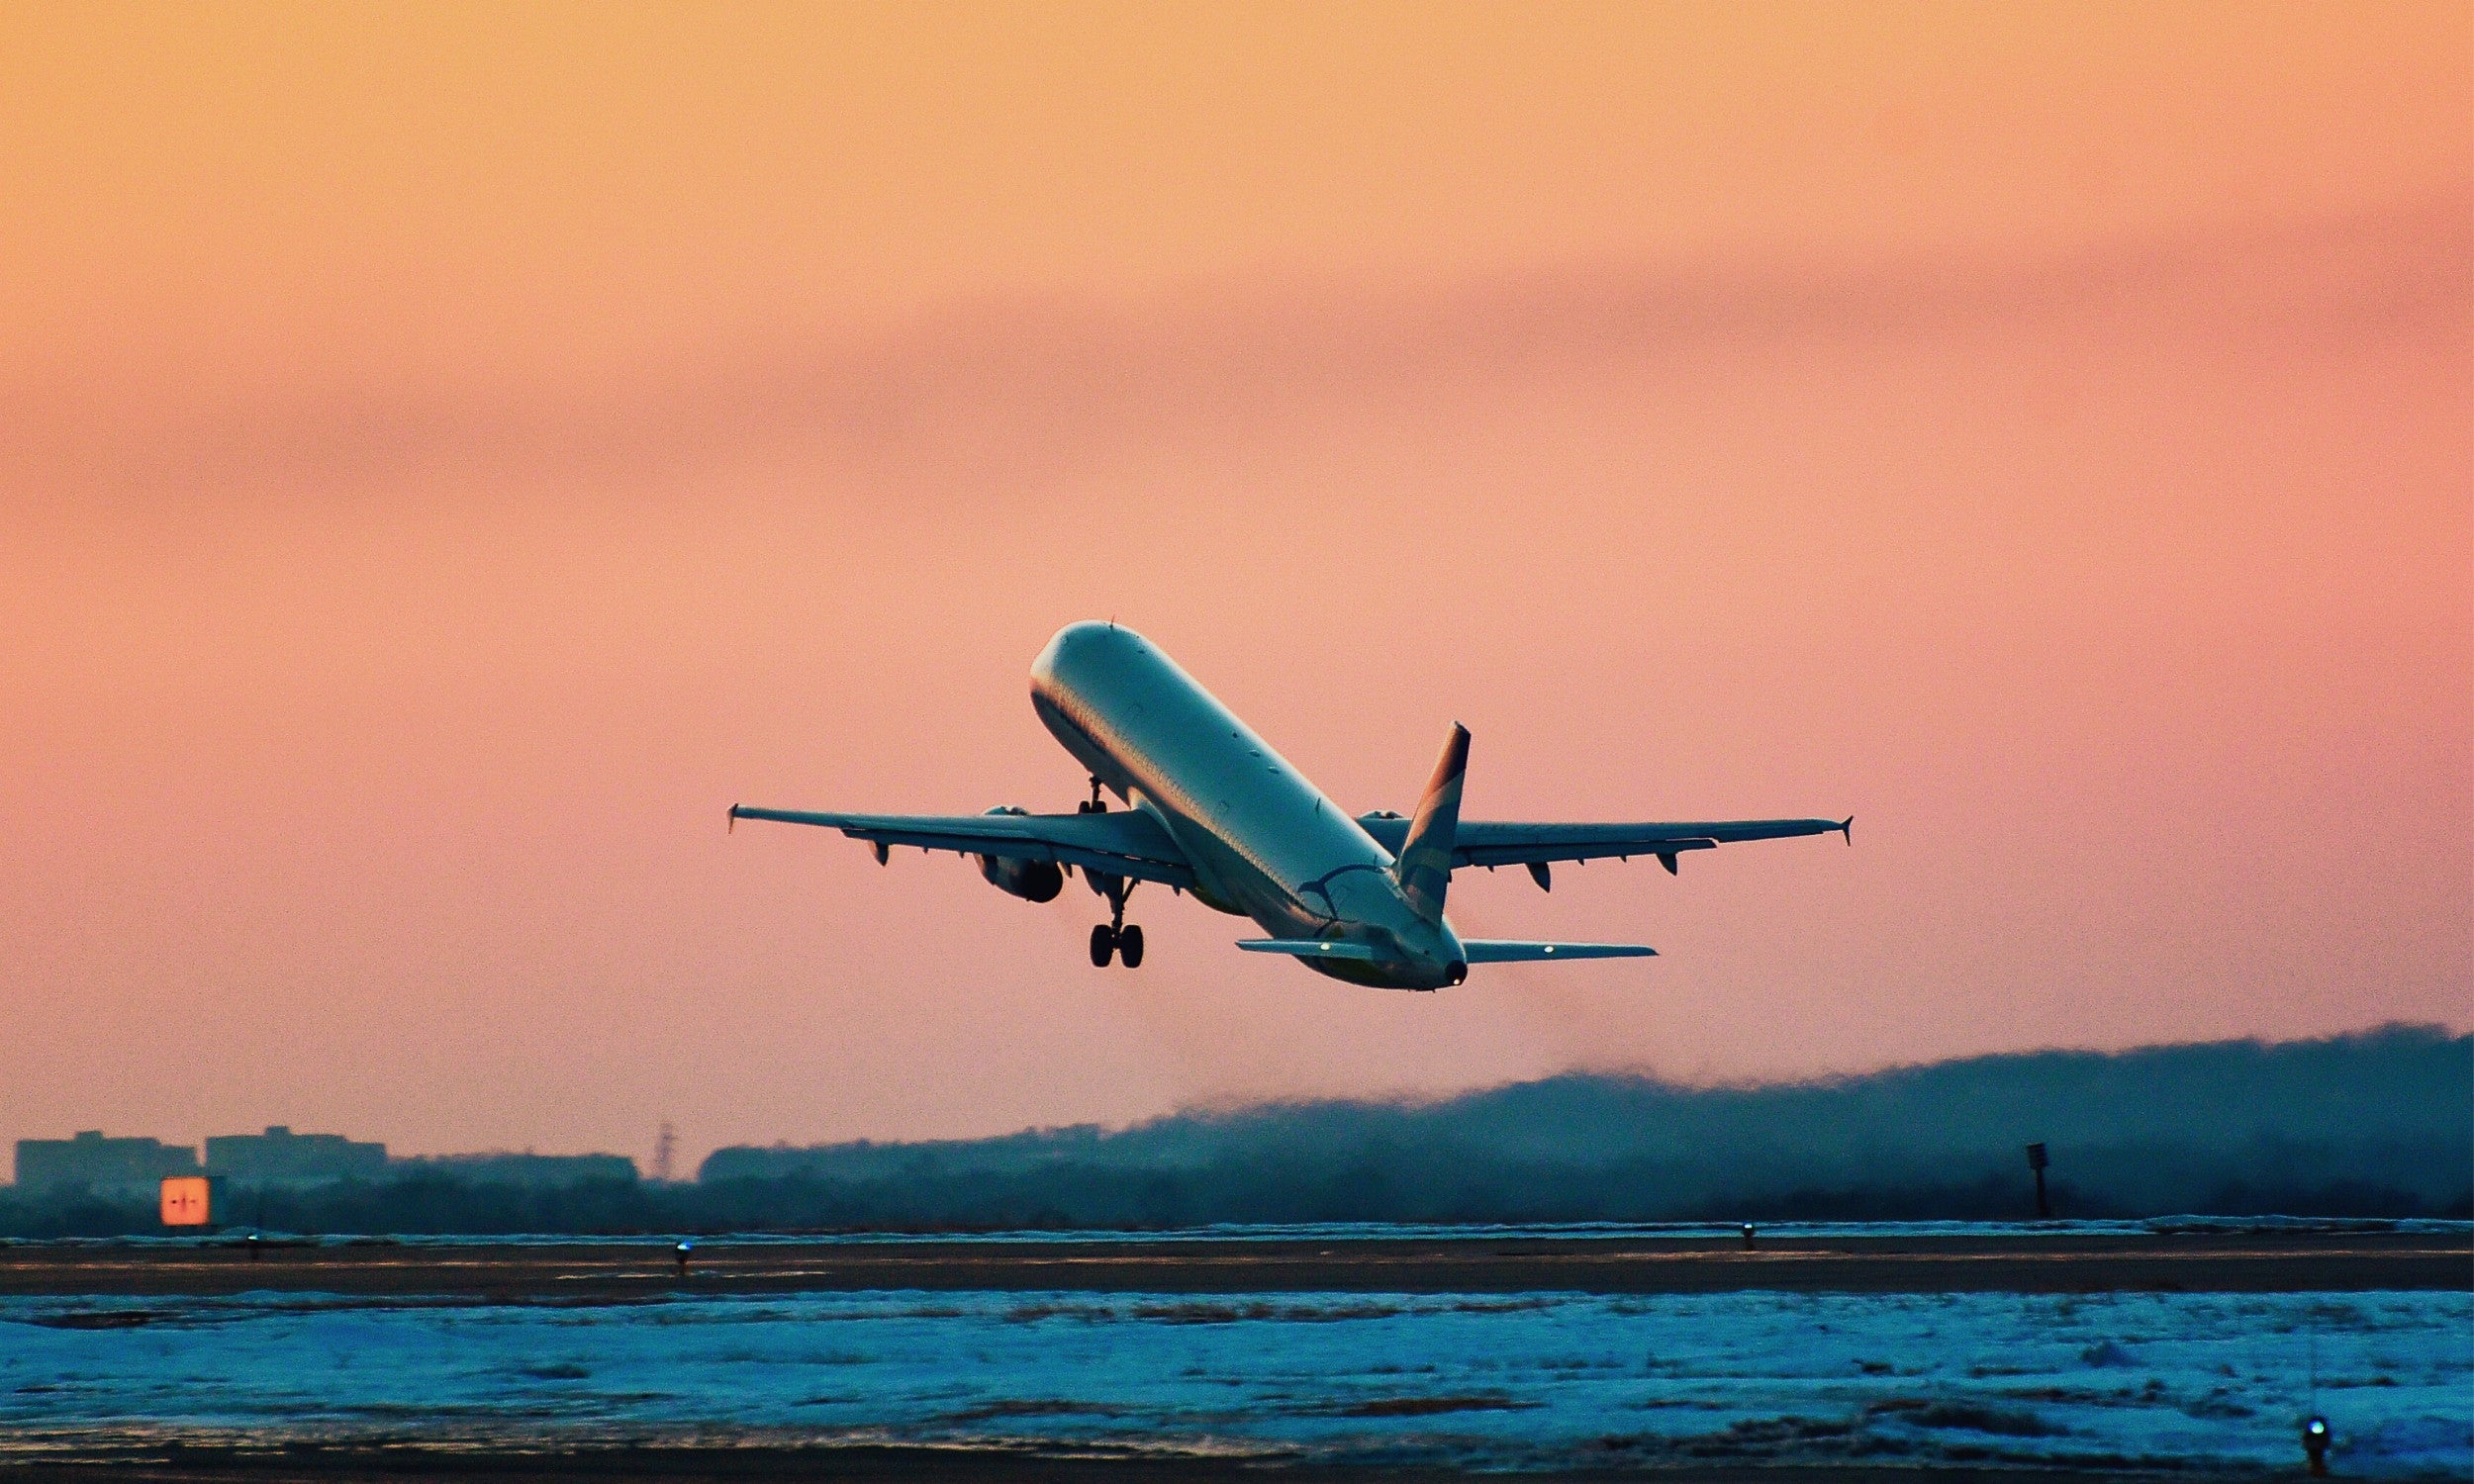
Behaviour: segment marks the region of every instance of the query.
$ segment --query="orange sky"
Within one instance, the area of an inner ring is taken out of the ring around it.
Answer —
[[[1250,1096],[1441,1090],[1584,1065],[1710,1078],[1808,1073],[2011,1047],[2328,1032],[2400,1016],[2467,1025],[2474,925],[2474,21],[2464,7],[1419,7],[1182,8],[41,8],[0,12],[0,1142],[99,1125],[186,1139],[276,1120],[441,1148],[647,1149],[663,1117],[686,1144],[970,1133]],[[1439,997],[1355,990],[1228,950],[1243,923],[1144,896],[1145,970],[1097,974],[1081,958],[1094,898],[1016,903],[948,859],[879,868],[833,835],[719,826],[727,802],[888,808],[1065,807],[1080,782],[1029,713],[1022,673],[1055,626],[1110,612],[1152,634],[1350,807],[1407,807],[1450,719],[1474,727],[1473,815],[1858,814],[1857,849],[1797,841],[1656,867],[1464,878],[1453,903],[1465,932],[1646,939],[1661,961],[1506,971]]]

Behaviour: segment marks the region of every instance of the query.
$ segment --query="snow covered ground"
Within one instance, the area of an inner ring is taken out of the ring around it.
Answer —
[[[2463,1293],[2167,1295],[1792,1295],[1757,1292],[1665,1297],[1288,1295],[1256,1297],[884,1293],[696,1299],[591,1306],[371,1302],[325,1295],[257,1294],[223,1300],[0,1300],[0,1452],[161,1440],[397,1439],[433,1442],[795,1441],[1035,1442],[1509,1467],[1666,1461],[2125,1462],[2286,1467],[2299,1463],[2298,1425],[2316,1403],[2333,1427],[2339,1471],[2353,1475],[2474,1477],[2474,1295]]]

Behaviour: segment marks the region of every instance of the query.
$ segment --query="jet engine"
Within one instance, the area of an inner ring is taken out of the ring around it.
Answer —
[[[1047,902],[1057,897],[1062,890],[1064,879],[1062,869],[1055,863],[1023,861],[992,856],[980,856],[981,871],[986,880],[1007,893],[1034,902]]]
[[[1044,903],[1057,897],[1063,888],[1064,873],[1058,864],[983,855],[978,858],[982,875],[989,882],[1004,892],[1035,903]],[[984,811],[992,815],[1004,814],[1019,815],[1027,812],[1017,806],[1000,806]]]

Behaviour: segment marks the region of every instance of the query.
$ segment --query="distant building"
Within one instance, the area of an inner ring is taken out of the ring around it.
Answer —
[[[310,1182],[348,1178],[379,1178],[388,1171],[384,1143],[354,1141],[336,1134],[295,1134],[287,1125],[268,1126],[262,1134],[212,1136],[205,1140],[205,1168],[208,1173],[238,1181],[256,1183]]]
[[[19,1140],[16,1145],[17,1183],[22,1187],[84,1185],[95,1187],[151,1186],[166,1176],[193,1175],[201,1171],[196,1150],[185,1146],[168,1146],[151,1137],[107,1137],[100,1131],[81,1131],[68,1140]]]
[[[555,1187],[614,1181],[633,1183],[641,1177],[631,1158],[611,1154],[543,1155],[526,1152],[448,1155],[397,1160],[392,1167],[399,1175],[427,1171],[449,1174],[467,1182],[537,1187]]]

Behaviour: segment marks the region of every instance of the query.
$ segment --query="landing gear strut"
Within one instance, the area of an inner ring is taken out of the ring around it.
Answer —
[[[1127,969],[1140,968],[1145,948],[1143,931],[1139,926],[1124,924],[1125,903],[1136,883],[1121,878],[1085,871],[1086,880],[1107,898],[1111,911],[1110,922],[1094,926],[1090,942],[1091,961],[1095,968],[1106,968],[1112,958],[1120,959]]]
[[[1107,813],[1107,805],[1101,793],[1102,788],[1101,780],[1095,774],[1091,777],[1092,797],[1088,800],[1078,803],[1078,813]]]

